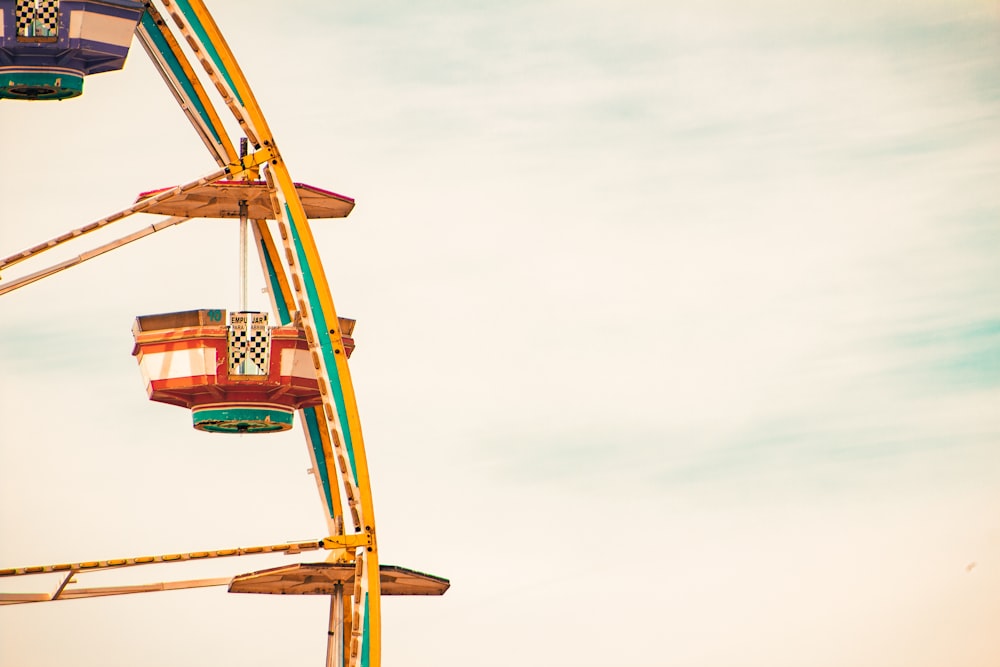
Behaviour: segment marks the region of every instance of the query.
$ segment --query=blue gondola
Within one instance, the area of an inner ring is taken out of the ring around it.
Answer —
[[[136,26],[144,11],[144,3],[134,0],[0,0],[0,99],[43,100],[61,100],[82,95],[83,77],[90,74],[119,70],[123,67]]]

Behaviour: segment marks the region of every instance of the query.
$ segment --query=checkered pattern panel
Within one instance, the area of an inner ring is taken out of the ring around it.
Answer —
[[[243,374],[243,364],[246,358],[248,333],[247,328],[248,319],[245,313],[234,312],[230,314],[230,325],[228,335],[229,361],[229,374]]]
[[[40,30],[44,30],[44,34],[39,36],[56,36],[58,28],[59,0],[38,0],[36,7],[36,13],[35,17],[36,27],[36,33]]]
[[[33,36],[33,29],[35,14],[35,0],[17,0],[15,9],[16,27],[16,34],[20,36]]]
[[[270,334],[266,313],[256,313],[251,315],[248,345],[248,361],[255,365],[260,374],[266,374],[268,369]]]
[[[270,331],[267,325],[267,315],[262,313],[231,313],[228,338],[229,354],[229,374],[234,375],[267,375],[269,368]]]
[[[53,37],[57,35],[58,29],[59,0],[17,0],[15,9],[16,25],[16,34],[25,37]]]
[[[267,329],[260,331],[251,331],[249,338],[246,357],[249,362],[257,367],[263,374],[267,369],[269,346],[269,337]]]
[[[231,327],[229,331],[228,339],[229,355],[229,370],[230,374],[241,374],[241,367],[247,356],[247,331],[244,329],[238,329]]]

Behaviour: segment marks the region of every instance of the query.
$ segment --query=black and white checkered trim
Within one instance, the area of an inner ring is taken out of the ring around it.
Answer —
[[[230,374],[240,374],[240,366],[247,356],[247,331],[244,329],[231,328],[229,330],[228,340],[229,358],[229,370]]]
[[[246,357],[249,362],[253,364],[263,373],[267,373],[267,367],[269,347],[269,333],[266,328],[262,330],[251,330],[249,340],[247,346]]]
[[[267,315],[260,313],[239,313],[231,313],[228,339],[229,355],[229,374],[234,375],[267,375],[269,368],[270,330],[267,325]]]
[[[16,35],[24,37],[56,37],[58,32],[59,10],[59,0],[17,0],[15,9],[16,27]]]

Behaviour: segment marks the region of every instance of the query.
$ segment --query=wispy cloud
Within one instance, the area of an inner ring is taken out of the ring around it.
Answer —
[[[509,662],[509,655],[481,650],[510,634],[539,662],[816,665],[944,664],[991,665],[998,545],[995,507],[1000,435],[1000,258],[998,17],[995,7],[980,2],[702,3],[698,7],[646,2],[330,3],[248,1],[214,8],[260,98],[296,178],[359,197],[351,220],[315,224],[340,313],[359,317],[353,366],[376,487],[382,541],[395,557],[439,564],[456,582],[441,608],[395,611],[393,633],[428,612],[441,624],[409,641],[441,643],[424,660],[387,632],[388,651],[430,664]],[[1,299],[0,372],[7,383],[0,461],[2,544],[57,552],[71,529],[75,548],[100,547],[93,537],[165,541],[252,533],[259,524],[307,526],[319,516],[304,479],[305,452],[279,444],[198,438],[179,409],[145,405],[127,331],[135,314],[231,304],[235,297],[236,233],[227,223],[195,222]],[[0,167],[9,196],[1,245],[11,252],[107,212],[141,190],[191,179],[212,167],[148,66],[132,61],[125,73],[94,78],[82,100],[43,107],[1,106],[3,144],[19,158]],[[16,664],[42,664],[30,620],[2,624],[0,651],[14,651]],[[593,585],[617,590],[611,612],[594,614]],[[48,155],[87,156],[86,166],[48,171]],[[40,207],[36,174],[68,197]],[[59,511],[83,496],[91,508],[68,527]],[[58,471],[36,455],[36,441],[63,450]],[[170,637],[162,661],[189,660]],[[237,639],[204,659],[229,658]],[[35,122],[51,132],[14,131]],[[106,401],[88,402],[97,382]],[[40,508],[29,522],[20,506]]]

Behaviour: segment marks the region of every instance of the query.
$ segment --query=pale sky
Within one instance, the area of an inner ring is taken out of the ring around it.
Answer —
[[[1000,655],[1000,7],[984,0],[893,2],[566,2],[245,2],[208,3],[261,103],[294,179],[357,198],[349,219],[313,223],[339,313],[358,319],[352,367],[371,470],[382,561],[451,578],[444,598],[386,599],[383,608],[383,664],[444,667],[510,665],[681,667],[996,667]],[[325,528],[302,434],[223,436],[195,432],[186,410],[148,402],[131,349],[136,314],[238,306],[238,229],[233,221],[194,220],[0,299],[0,568],[321,538]],[[56,103],[0,102],[1,257],[128,206],[139,192],[193,180],[216,168],[137,43],[123,72],[88,77],[80,99]],[[219,588],[0,608],[0,665],[21,667],[323,664],[327,598],[230,595]],[[210,575],[193,564],[82,580],[83,584],[229,575],[270,567],[274,562],[246,557],[214,564]],[[140,216],[2,275],[8,280],[156,221]],[[251,292],[263,307],[262,276],[252,273]]]

